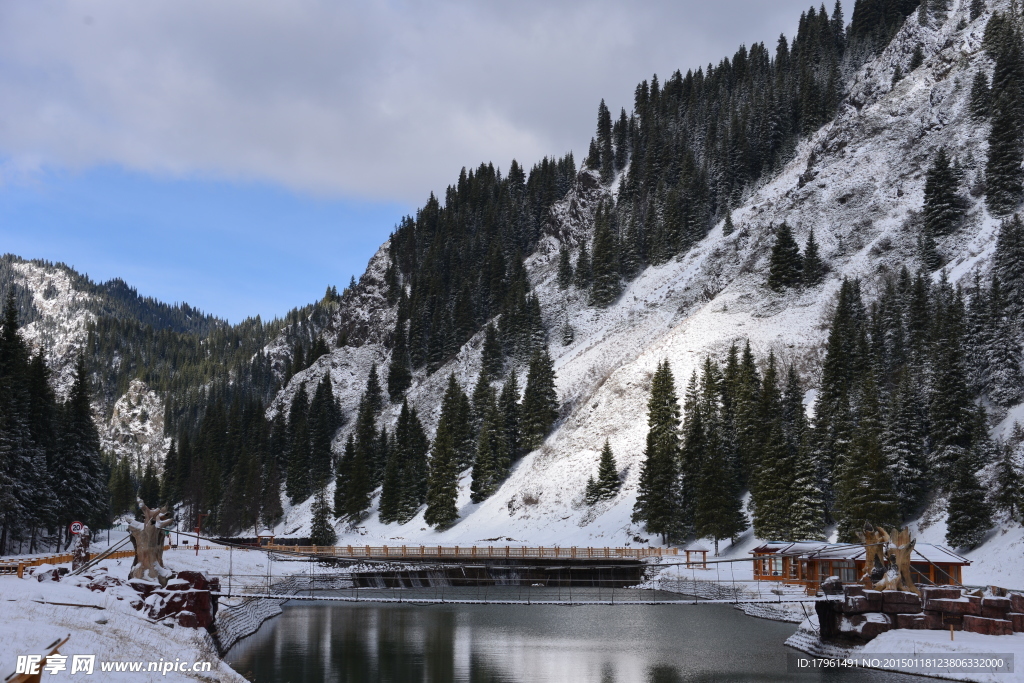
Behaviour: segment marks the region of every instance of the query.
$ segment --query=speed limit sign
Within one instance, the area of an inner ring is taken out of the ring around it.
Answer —
[[[75,521],[70,524],[70,530],[71,534],[77,535],[81,533],[84,527],[83,522]]]

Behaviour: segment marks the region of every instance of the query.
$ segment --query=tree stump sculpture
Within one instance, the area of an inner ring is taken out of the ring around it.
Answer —
[[[876,530],[869,522],[865,522],[864,531],[857,531],[857,536],[865,544],[865,570],[861,580],[870,588],[874,582],[880,581],[885,575],[890,536],[881,526]]]
[[[76,571],[88,563],[89,559],[89,547],[91,539],[91,531],[87,526],[83,526],[82,530],[75,538],[72,550],[72,570]]]
[[[893,530],[890,534],[887,556],[888,560],[884,577],[874,584],[874,590],[881,590],[907,591],[920,595],[918,588],[914,585],[911,574],[911,554],[916,544],[916,540],[911,540],[909,527],[905,527],[900,531]]]
[[[143,513],[144,518],[143,522],[134,521],[129,526],[130,537],[135,550],[135,557],[128,578],[157,582],[163,587],[172,573],[164,567],[162,559],[164,529],[172,524],[173,518],[166,505],[159,509],[151,510],[140,499],[138,503]]]

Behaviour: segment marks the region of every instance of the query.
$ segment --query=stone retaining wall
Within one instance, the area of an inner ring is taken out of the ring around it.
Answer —
[[[957,586],[922,587],[920,596],[911,592],[867,590],[860,586],[848,585],[841,587],[842,595],[836,595],[834,600],[815,603],[823,641],[865,643],[882,633],[892,629],[911,629],[967,631],[987,635],[1009,635],[1015,632],[1024,632],[1024,596],[1015,593],[1004,597],[966,594]]]

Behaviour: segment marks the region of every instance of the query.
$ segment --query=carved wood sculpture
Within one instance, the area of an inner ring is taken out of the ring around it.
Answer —
[[[72,550],[72,570],[76,571],[88,563],[89,559],[89,547],[91,539],[91,532],[88,526],[84,526],[81,531],[75,538],[74,544]]]
[[[143,513],[144,520],[132,522],[129,526],[130,537],[136,553],[128,578],[159,582],[163,587],[172,573],[164,567],[162,559],[164,529],[172,524],[173,518],[166,505],[159,509],[151,510],[140,499],[138,503]]]
[[[905,527],[899,531],[893,530],[890,535],[890,545],[888,555],[888,564],[885,575],[881,581],[875,583],[874,590],[889,590],[908,591],[920,595],[919,589],[913,583],[910,569],[912,552],[916,544],[916,540],[911,540],[909,527]]]
[[[865,522],[864,531],[857,531],[857,536],[865,544],[865,572],[861,578],[862,582],[870,582],[869,587],[883,578],[885,571],[890,540],[890,536],[881,526],[876,530],[869,522]]]

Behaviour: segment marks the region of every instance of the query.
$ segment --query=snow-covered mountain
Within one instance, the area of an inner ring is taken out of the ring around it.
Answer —
[[[731,344],[748,340],[759,357],[769,352],[799,368],[811,397],[817,383],[831,306],[843,278],[860,278],[866,299],[873,299],[881,278],[905,265],[914,270],[920,265],[918,239],[926,169],[935,151],[943,146],[961,169],[971,205],[962,229],[938,242],[946,277],[956,284],[989,265],[999,224],[976,193],[987,152],[987,127],[969,115],[970,84],[977,71],[992,72],[992,59],[981,49],[985,26],[992,11],[1009,11],[1009,0],[990,1],[987,12],[971,21],[968,0],[954,0],[943,22],[921,23],[912,15],[887,47],[853,74],[837,117],[801,143],[787,165],[750,192],[731,215],[737,229],[727,236],[719,224],[694,248],[666,264],[650,267],[628,284],[616,303],[604,309],[588,306],[585,292],[557,287],[558,251],[563,242],[574,247],[592,236],[597,202],[617,195],[619,177],[603,185],[595,172],[582,171],[570,193],[555,205],[538,246],[525,263],[549,336],[563,415],[543,446],[521,459],[495,495],[478,505],[469,502],[469,476],[462,478],[459,502],[461,521],[445,532],[431,531],[420,514],[405,525],[380,525],[376,513],[354,530],[338,523],[339,537],[367,542],[477,543],[500,540],[563,545],[623,545],[646,536],[631,521],[647,427],[646,407],[652,374],[661,360],[668,360],[680,385],[709,354],[721,358]],[[286,409],[301,384],[311,387],[327,372],[347,421],[334,442],[337,451],[353,425],[356,408],[372,364],[385,368],[398,309],[385,296],[391,244],[385,243],[370,261],[365,275],[331,309],[317,331],[329,342],[330,352],[290,378],[268,407],[268,417]],[[63,379],[71,357],[83,346],[89,313],[79,293],[54,269],[22,262],[15,265],[21,285],[31,290],[41,318],[25,328],[27,337],[44,345]],[[123,454],[160,453],[165,444],[159,431],[160,397],[133,382],[104,426],[104,443]],[[777,225],[790,224],[802,245],[813,230],[830,271],[820,285],[780,293],[766,287],[767,262]],[[439,369],[415,372],[408,398],[432,434],[449,374],[470,388],[478,375],[484,334],[480,331]],[[583,503],[584,484],[596,471],[600,447],[609,440],[625,483],[616,498],[590,507]],[[286,510],[279,534],[308,535],[310,500]],[[281,375],[292,349],[284,332],[264,349]],[[1015,552],[1022,542],[1019,528],[996,531],[1002,552]],[[945,527],[927,517],[919,526],[924,540],[941,542]],[[1024,411],[1018,406],[999,418],[995,433],[1006,435]],[[912,55],[921,46],[924,64],[910,70]],[[391,405],[383,418],[393,426],[400,407]],[[572,327],[572,342],[562,344],[564,327]]]
[[[559,290],[556,279],[559,244],[564,240],[574,246],[591,235],[597,200],[617,192],[617,180],[602,186],[595,172],[583,172],[569,195],[555,206],[547,233],[525,263],[549,333],[564,416],[541,448],[522,459],[497,493],[480,505],[469,504],[468,476],[462,480],[460,524],[443,533],[428,530],[420,515],[405,525],[381,525],[371,518],[354,531],[339,526],[340,535],[376,541],[476,542],[499,537],[539,543],[616,545],[630,542],[642,532],[630,523],[646,432],[646,404],[651,377],[659,361],[669,359],[678,384],[685,381],[707,354],[721,358],[732,343],[749,340],[758,356],[772,350],[784,363],[794,362],[813,393],[833,299],[843,278],[859,278],[870,302],[884,273],[919,267],[918,237],[927,166],[936,150],[944,146],[963,171],[965,188],[976,186],[986,157],[986,129],[969,112],[970,83],[978,70],[991,73],[992,61],[981,48],[988,12],[971,21],[967,2],[955,2],[941,25],[925,25],[911,17],[884,51],[856,71],[836,119],[802,142],[783,171],[762,184],[732,213],[736,231],[725,237],[720,224],[694,249],[665,265],[648,268],[606,310],[587,306],[585,292]],[[287,403],[302,382],[314,382],[329,370],[347,411],[352,416],[371,363],[386,364],[389,351],[370,339],[384,336],[395,310],[381,306],[369,324],[378,331],[361,347],[341,347],[293,378],[277,399]],[[765,286],[768,256],[774,240],[774,227],[786,221],[802,245],[813,228],[831,272],[817,287],[777,293]],[[946,276],[955,283],[989,264],[999,223],[975,195],[963,228],[937,244],[947,259]],[[479,370],[483,334],[478,334],[448,363],[428,377],[418,374],[408,395],[431,430],[436,423],[445,382],[451,372],[468,388]],[[600,448],[608,438],[625,481],[618,498],[592,507],[582,504],[585,481],[596,471]],[[300,534],[308,529],[308,503],[289,510],[281,531]],[[387,243],[374,258],[359,287],[378,288],[387,256]],[[924,64],[911,71],[910,61],[917,45],[923,50]],[[568,323],[574,330],[573,342],[562,346],[560,331]],[[1008,3],[994,2],[989,11],[1008,11]],[[893,83],[897,66],[906,76]]]

